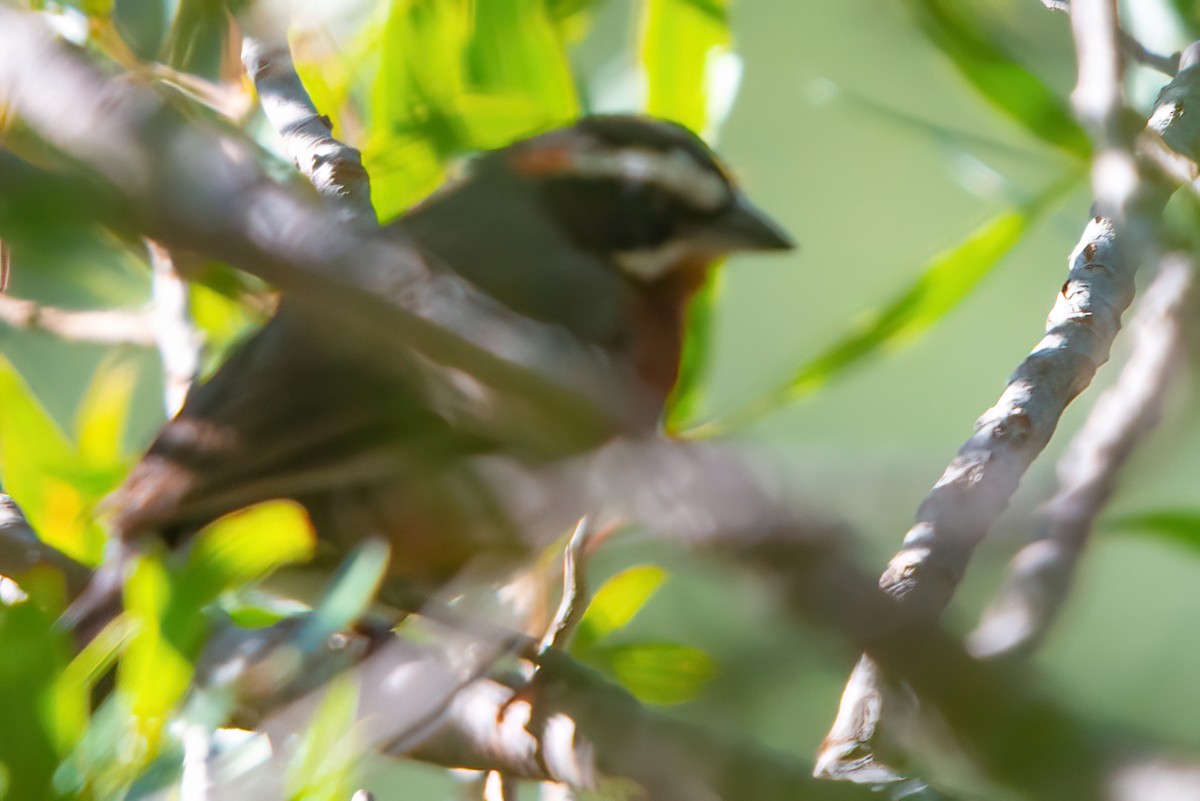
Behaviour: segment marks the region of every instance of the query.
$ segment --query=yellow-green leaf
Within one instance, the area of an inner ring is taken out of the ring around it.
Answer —
[[[664,705],[684,703],[694,698],[702,688],[717,672],[716,664],[708,654],[694,647],[668,642],[644,642],[638,643],[599,647],[590,653],[590,660],[598,664],[642,702]]]
[[[123,442],[128,413],[137,377],[137,369],[129,361],[105,360],[96,371],[77,411],[75,425],[78,450],[81,459],[94,464],[120,464],[123,460]]]
[[[732,49],[728,18],[728,0],[643,0],[641,30],[640,55],[646,89],[646,112],[676,121],[712,140],[736,89],[740,71]]]
[[[597,591],[580,621],[573,647],[580,651],[584,651],[608,635],[627,625],[647,603],[667,578],[667,572],[658,566],[646,564],[630,567],[607,580]]]

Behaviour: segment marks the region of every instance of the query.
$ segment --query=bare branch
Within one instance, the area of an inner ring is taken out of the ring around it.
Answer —
[[[926,620],[936,618],[951,598],[973,552],[1007,504],[1027,469],[1051,438],[1066,406],[1089,385],[1100,365],[1106,361],[1123,313],[1133,299],[1133,277],[1140,261],[1157,259],[1157,220],[1170,188],[1140,179],[1121,91],[1115,9],[1109,0],[1078,0],[1070,6],[1080,54],[1080,78],[1073,97],[1079,117],[1091,128],[1098,147],[1092,170],[1099,215],[1090,220],[1070,258],[1069,275],[1049,316],[1045,336],[1014,373],[999,401],[976,422],[974,432],[918,509],[917,520],[880,580],[881,586]],[[853,780],[859,767],[864,777],[875,775],[881,768],[871,746],[878,733],[883,691],[870,664],[860,664],[817,759],[825,775]],[[1159,130],[1168,144],[1188,155],[1200,132],[1186,115],[1159,113],[1165,105],[1179,101],[1176,94],[1192,87],[1195,70],[1185,68],[1160,96],[1150,127]]]
[[[68,310],[42,305],[35,301],[19,299],[0,293],[0,323],[16,328],[46,332],[66,341],[114,346],[125,345],[140,347],[154,347],[155,333],[149,316],[145,312],[114,309],[96,310]]]
[[[1116,384],[1101,396],[1058,465],[1059,490],[1045,508],[1043,524],[1035,540],[1016,555],[1001,589],[971,638],[971,650],[978,656],[991,657],[1026,653],[1036,647],[1053,621],[1070,588],[1074,570],[1089,539],[1094,522],[1111,495],[1119,473],[1138,444],[1158,422],[1166,394],[1185,357],[1184,317],[1193,314],[1193,266],[1179,255],[1167,257],[1141,303],[1131,327],[1134,348]]]
[[[563,552],[563,580],[562,595],[559,606],[537,648],[538,656],[543,655],[552,649],[565,650],[570,638],[582,617],[588,602],[585,563],[585,557],[590,537],[591,528],[585,516],[578,523],[572,533]]]
[[[345,220],[368,226],[376,224],[377,220],[370,198],[369,180],[358,151],[331,136],[331,121],[317,110],[296,72],[286,41],[267,43],[248,36],[243,39],[242,61],[257,90],[265,114],[282,139],[286,150],[300,171],[313,185],[322,197],[336,201],[334,205]]]

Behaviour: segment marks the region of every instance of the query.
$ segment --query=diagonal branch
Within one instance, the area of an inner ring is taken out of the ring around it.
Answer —
[[[1157,258],[1156,224],[1169,193],[1167,186],[1141,179],[1132,153],[1133,139],[1121,94],[1115,11],[1110,0],[1078,0],[1070,6],[1080,54],[1080,78],[1073,97],[1079,117],[1090,127],[1099,145],[1092,170],[1099,215],[1090,220],[1070,258],[1068,277],[1049,315],[1045,336],[1019,366],[996,404],[977,420],[974,432],[918,509],[917,519],[879,583],[923,619],[936,619],[951,598],[976,547],[1008,504],[1026,471],[1051,438],[1067,405],[1090,384],[1099,366],[1106,361],[1120,326],[1120,317],[1133,298],[1133,278],[1140,260]],[[855,670],[842,697],[838,715],[816,759],[823,776],[858,781],[900,778],[876,759],[874,745],[888,692],[874,665],[864,658]],[[1185,114],[1161,115],[1158,110],[1181,100],[1168,89],[1161,94],[1151,124],[1173,148],[1190,154],[1189,143],[1198,141]],[[1185,55],[1185,68],[1170,85],[1189,88],[1197,74]]]
[[[1044,520],[1036,538],[1014,557],[1003,585],[971,638],[971,650],[978,656],[991,657],[1028,653],[1040,643],[1069,592],[1076,566],[1088,542],[1095,520],[1112,494],[1121,468],[1160,418],[1165,397],[1186,358],[1184,319],[1194,313],[1194,268],[1187,259],[1178,255],[1166,258],[1140,304],[1131,328],[1134,347],[1115,385],[1099,398],[1058,465],[1059,488],[1043,512]]]
[[[267,42],[248,36],[243,39],[242,61],[248,74],[255,84],[264,113],[283,141],[286,152],[322,197],[333,200],[343,219],[370,227],[378,221],[371,202],[369,179],[358,150],[334,138],[331,121],[316,108],[296,73],[287,42]]]

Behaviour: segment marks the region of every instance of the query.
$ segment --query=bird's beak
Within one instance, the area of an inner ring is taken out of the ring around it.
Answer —
[[[795,243],[787,232],[753,204],[743,194],[735,195],[735,202],[715,219],[706,221],[701,235],[705,243],[724,251],[786,250],[794,248]]]

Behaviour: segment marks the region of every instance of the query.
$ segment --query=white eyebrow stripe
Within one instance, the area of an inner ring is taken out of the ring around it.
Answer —
[[[717,210],[729,200],[729,190],[723,179],[682,150],[674,149],[666,153],[643,149],[623,149],[613,152],[578,152],[571,155],[571,166],[577,174],[589,177],[609,177],[656,185],[686,200],[700,210]]]

